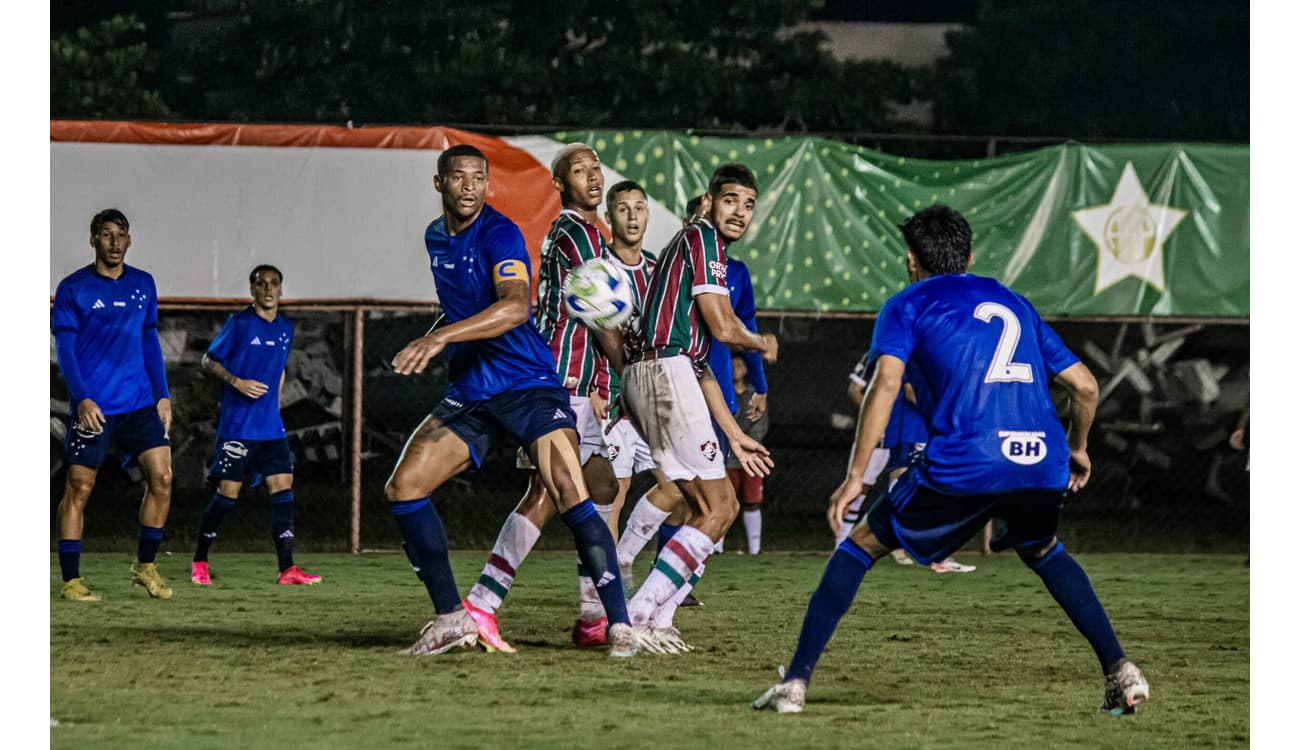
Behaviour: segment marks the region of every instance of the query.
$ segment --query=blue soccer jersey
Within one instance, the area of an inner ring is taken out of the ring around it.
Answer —
[[[168,395],[164,366],[156,329],[158,318],[156,286],[153,277],[140,269],[125,265],[118,279],[103,277],[90,265],[64,278],[57,287],[52,312],[51,326],[55,336],[59,365],[69,389],[71,412],[75,414],[80,401],[88,398],[94,401],[105,415],[122,414],[152,405]]]
[[[1051,378],[1078,361],[1025,298],[992,279],[964,274],[934,276],[913,284],[887,301],[879,314],[868,359],[873,362],[881,355],[891,355],[906,362],[906,380],[912,384],[930,436],[919,471],[921,484],[950,495],[1065,489],[1069,472],[1067,438],[1048,391]]]
[[[254,440],[271,440],[285,437],[285,431],[279,408],[279,385],[286,366],[294,335],[294,322],[282,314],[270,321],[264,319],[250,306],[230,316],[207,350],[207,354],[237,378],[262,382],[269,390],[259,398],[249,398],[227,383],[223,385],[217,437],[221,439]]]
[[[444,216],[434,220],[426,230],[425,241],[439,299],[448,323],[458,322],[482,311],[497,301],[496,280],[517,278],[529,284],[531,278],[530,262],[520,230],[509,218],[485,204],[479,216],[470,226],[453,236],[447,233]],[[463,401],[481,401],[507,391],[559,385],[554,359],[530,315],[527,321],[497,337],[449,344],[446,350],[449,372],[447,398]]]
[[[901,390],[894,405],[882,439],[881,447],[888,449],[904,444],[925,443],[929,438],[924,417],[906,397]],[[849,376],[851,380],[864,388],[868,385],[871,372],[869,365],[874,366],[874,361],[869,360],[869,351],[860,358]]]
[[[731,306],[737,317],[750,331],[757,333],[756,310],[751,279],[747,266],[742,261],[730,257],[726,259],[726,280]],[[711,345],[709,359],[710,367],[719,383],[725,399],[732,413],[736,413],[738,407],[734,388],[730,387],[732,382],[732,351],[726,344],[714,339]],[[740,353],[746,364],[749,379],[756,394],[767,394],[767,385],[761,352],[743,351]]]

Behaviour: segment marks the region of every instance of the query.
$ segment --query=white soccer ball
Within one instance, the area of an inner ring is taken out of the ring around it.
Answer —
[[[617,328],[629,319],[634,310],[631,283],[625,273],[611,262],[596,257],[571,270],[564,281],[561,291],[564,304],[569,315],[590,328],[609,329]]]

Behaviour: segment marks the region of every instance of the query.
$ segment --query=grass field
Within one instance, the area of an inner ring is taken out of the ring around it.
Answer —
[[[1080,555],[1121,638],[1152,684],[1153,699],[1137,716],[1118,718],[1097,713],[1102,686],[1094,656],[1032,574],[1013,557],[964,558],[980,567],[970,575],[941,575],[884,561],[869,574],[814,677],[805,714],[781,716],[750,711],[749,702],[776,680],[776,666],[790,658],[805,605],[826,559],[817,554],[717,555],[698,590],[705,607],[680,611],[676,622],[698,651],[684,656],[642,655],[628,661],[572,649],[567,638],[576,605],[573,553],[541,553],[528,560],[502,613],[503,635],[521,649],[516,656],[470,652],[427,658],[398,657],[432,613],[427,597],[402,555],[303,555],[303,566],[325,577],[322,586],[293,588],[273,586],[274,558],[270,553],[213,555],[214,586],[203,590],[188,583],[188,562],[181,554],[159,560],[176,593],[171,601],[153,601],[128,583],[128,555],[88,554],[81,565],[89,584],[106,598],[101,603],[50,602],[51,744],[60,748],[382,748],[539,747],[659,748],[1010,747],[1236,747],[1249,745],[1249,571],[1241,556]],[[463,591],[477,576],[484,553],[456,553],[452,560]],[[51,592],[57,592],[58,565],[51,565]]]

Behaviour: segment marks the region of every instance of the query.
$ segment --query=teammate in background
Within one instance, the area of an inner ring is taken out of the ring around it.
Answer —
[[[747,474],[734,456],[729,454],[726,464],[728,478],[740,502],[747,540],[747,548],[750,555],[761,554],[761,506],[763,499],[763,476]],[[766,409],[755,409],[752,404],[759,396],[749,378],[750,374],[745,357],[738,353],[732,355],[732,386],[737,404],[737,421],[743,432],[752,439],[761,443],[767,434],[769,419]]]
[[[322,577],[304,572],[293,560],[294,523],[293,460],[278,404],[294,333],[294,321],[277,313],[284,275],[272,265],[259,265],[249,274],[252,305],[230,316],[204,355],[202,367],[223,381],[220,413],[213,462],[208,475],[219,483],[201,518],[196,550],[191,565],[191,582],[201,585],[211,585],[208,554],[224,515],[234,508],[245,479],[263,477],[271,502],[271,532],[278,560],[278,585],[318,584]],[[277,386],[273,396],[269,390],[271,382]]]
[[[57,285],[51,321],[60,369],[68,388],[71,413],[63,451],[68,470],[63,497],[59,506],[59,557],[63,583],[60,596],[68,600],[97,601],[101,598],[86,586],[79,570],[85,507],[95,485],[98,471],[113,444],[124,453],[137,458],[147,485],[139,512],[140,526],[136,562],[132,565],[130,579],[155,598],[169,599],[173,594],[154,564],[170,505],[172,474],[169,432],[172,416],[162,352],[156,329],[158,317],[156,285],[150,274],[123,262],[131,243],[128,218],[116,208],[96,213],[90,223],[89,243],[94,250],[94,263],[67,276]]]
[[[408,344],[393,360],[394,371],[404,375],[423,372],[431,359],[447,349],[449,385],[445,396],[409,439],[385,488],[391,511],[402,532],[405,548],[427,590],[437,613],[407,654],[436,654],[477,643],[479,627],[462,604],[449,562],[445,532],[429,495],[446,481],[481,463],[495,443],[503,439],[525,446],[544,486],[572,532],[580,561],[593,577],[610,623],[608,634],[611,656],[630,657],[638,650],[629,624],[612,535],[592,504],[579,459],[578,437],[568,394],[557,379],[554,360],[530,316],[530,268],[521,232],[512,221],[486,203],[489,164],[482,152],[469,145],[455,145],[439,155],[435,187],[441,196],[443,215],[430,224],[424,236],[446,323]]]
[[[729,303],[726,281],[726,245],[741,238],[749,226],[757,193],[756,181],[750,169],[738,164],[723,164],[710,179],[711,208],[704,219],[681,230],[660,255],[630,351],[630,362],[623,374],[623,400],[639,433],[645,437],[656,463],[667,478],[677,483],[694,516],[662,549],[654,568],[628,605],[635,625],[648,625],[657,610],[684,594],[702,574],[715,543],[724,535],[737,514],[738,504],[725,472],[725,460],[706,412],[705,391],[719,388],[706,364],[713,337],[732,347],[761,351],[768,362],[776,359],[779,344],[771,334],[752,334],[736,317]],[[728,413],[717,418],[743,464],[754,451],[766,452],[761,445],[745,436]],[[652,629],[639,628],[638,639],[654,638]]]
[[[560,291],[569,272],[589,259],[610,257],[596,223],[604,182],[598,155],[589,145],[574,142],[559,149],[551,164],[553,185],[559,193],[563,210],[553,223],[543,244],[535,325],[549,346],[558,376],[568,393],[568,402],[574,414],[581,448],[578,457],[595,511],[614,535],[618,525],[612,509],[618,486],[607,456],[602,425],[609,409],[611,368],[604,346],[622,356],[621,337],[589,329],[567,314]],[[518,568],[538,540],[542,526],[555,514],[554,504],[547,498],[541,478],[535,474],[523,499],[505,521],[479,579],[467,596],[464,605],[478,624],[480,642],[491,650],[512,653],[517,651],[501,637],[495,614],[509,591]],[[608,619],[593,578],[579,562],[579,614],[571,634],[574,645],[581,648],[607,645]]]
[[[916,410],[914,393],[910,384],[905,383],[894,405],[880,445],[872,454],[864,479],[863,494],[854,498],[847,509],[836,540],[837,544],[842,543],[859,520],[866,497],[877,483],[877,479],[883,474],[887,480],[876,496],[887,492],[907,470],[911,457],[924,450],[928,434],[924,419]],[[859,410],[870,374],[868,354],[864,354],[850,374],[849,395]],[[975,572],[976,566],[962,564],[950,556],[943,560],[931,563],[930,568],[937,573],[957,572],[962,573]],[[895,548],[890,554],[897,564],[909,565],[914,563],[904,550]]]
[[[1130,714],[1150,693],[1140,670],[1128,661],[1086,574],[1056,538],[1065,493],[1083,488],[1091,473],[1086,440],[1095,412],[1098,390],[1094,377],[1023,297],[991,279],[965,273],[971,259],[971,229],[963,217],[951,208],[936,204],[913,215],[900,226],[908,248],[906,259],[911,285],[888,300],[880,311],[867,360],[875,369],[863,403],[847,477],[831,497],[826,516],[834,533],[860,487],[872,448],[879,442],[906,374],[932,432],[922,460],[868,511],[868,518],[835,550],[809,603],[795,653],[780,682],[755,699],[752,707],[785,713],[802,711],[808,683],[818,660],[872,564],[893,549],[904,547],[922,562],[944,559],[996,515],[1007,524],[992,546],[1015,549],[1095,650],[1105,677],[1102,711]],[[1063,430],[1048,390],[1051,379],[1065,387],[1070,397],[1070,429]]]

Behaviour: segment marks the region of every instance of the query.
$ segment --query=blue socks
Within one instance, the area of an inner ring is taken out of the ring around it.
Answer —
[[[271,530],[277,554],[279,569],[282,572],[293,565],[293,545],[294,497],[292,489],[287,489],[270,495],[271,509]]]
[[[81,549],[81,539],[61,539],[58,544],[58,553],[63,582],[80,577],[79,564]]]
[[[617,552],[609,528],[596,510],[591,500],[587,499],[563,513],[563,519],[572,531],[581,566],[590,577],[594,584],[610,624],[629,622],[624,591],[617,564]]]
[[[138,563],[154,563],[163,536],[163,527],[151,527],[140,525],[137,558]]]
[[[1049,592],[1069,617],[1072,622],[1093,648],[1099,660],[1104,673],[1109,673],[1119,661],[1124,658],[1124,654],[1104,609],[1098,599],[1085,572],[1065,550],[1059,541],[1046,555],[1035,561],[1026,563],[1042,580]]]
[[[660,526],[658,530],[656,544],[657,542],[656,554],[656,558],[662,551],[667,542],[680,530],[681,526],[669,524],[665,521]]]
[[[234,508],[236,504],[236,499],[223,496],[219,492],[214,494],[211,500],[202,513],[199,528],[199,536],[193,561],[198,562],[207,562],[209,549],[217,535],[217,529],[227,512]]]
[[[425,584],[437,614],[448,614],[460,609],[461,601],[448,558],[448,545],[443,525],[430,499],[426,497],[416,500],[390,502],[389,509],[400,528],[404,539],[404,547],[414,567],[418,568],[418,576]]]
[[[818,660],[830,639],[839,621],[849,608],[864,576],[873,564],[871,557],[850,538],[839,545],[828,562],[819,585],[810,599],[799,637],[795,653],[785,674],[785,681],[796,679],[809,680]]]

